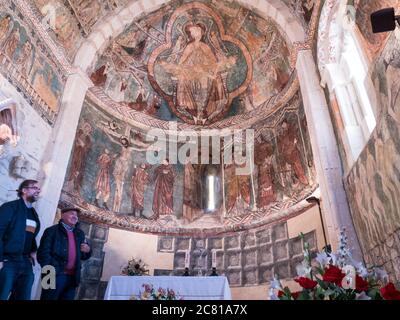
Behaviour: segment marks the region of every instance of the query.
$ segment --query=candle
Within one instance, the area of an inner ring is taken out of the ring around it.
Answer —
[[[190,262],[189,254],[189,250],[186,250],[185,257],[185,268],[189,268],[189,260]]]
[[[214,248],[212,251],[212,268],[216,268],[216,263],[217,265],[216,259],[217,253],[216,255],[216,251]]]

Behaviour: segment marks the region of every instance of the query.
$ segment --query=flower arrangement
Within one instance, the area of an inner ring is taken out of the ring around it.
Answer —
[[[137,259],[133,258],[132,259],[128,261],[127,265],[123,267],[122,272],[121,270],[122,275],[135,276],[148,275],[149,273],[148,266],[141,259]]]
[[[177,300],[177,296],[174,290],[168,288],[166,289],[161,288],[161,287],[156,290],[154,289],[153,285],[149,284],[143,284],[142,287],[144,287],[144,291],[139,293],[140,299],[138,300]],[[134,294],[131,298],[131,300],[137,300],[136,296]],[[183,300],[182,298],[179,300]]]
[[[366,269],[361,262],[354,261],[347,246],[347,238],[343,229],[340,234],[340,244],[337,254],[324,252],[317,254],[316,259],[317,265],[313,266],[308,243],[304,243],[304,248],[303,253],[304,257],[303,261],[296,269],[298,277],[293,280],[301,286],[301,291],[293,292],[287,287],[283,288],[281,282],[275,277],[272,281],[269,294],[271,300],[381,300],[400,300],[400,291],[398,291],[393,283],[388,282],[388,276],[386,272],[378,268]]]

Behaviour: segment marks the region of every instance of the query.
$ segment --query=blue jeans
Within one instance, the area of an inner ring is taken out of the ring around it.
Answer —
[[[40,300],[74,300],[76,291],[75,280],[75,276],[68,275],[64,274],[57,274],[56,277],[56,289],[42,289],[41,297]]]
[[[32,287],[34,280],[31,261],[26,257],[21,260],[7,260],[3,261],[3,267],[0,271],[0,300],[8,300],[11,294],[13,300],[31,300],[31,295]]]

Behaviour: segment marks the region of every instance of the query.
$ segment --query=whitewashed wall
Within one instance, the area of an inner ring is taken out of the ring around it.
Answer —
[[[2,95],[7,98],[11,98],[16,105],[17,128],[18,132],[19,140],[16,146],[11,145],[8,143],[2,148],[0,156],[0,204],[17,198],[16,192],[11,190],[15,190],[24,179],[37,179],[40,169],[40,165],[44,155],[45,149],[50,137],[51,131],[50,125],[44,120],[40,116],[29,104],[17,90],[0,74],[0,91]],[[21,156],[26,160],[24,167],[27,169],[18,170],[19,176],[11,174],[10,168],[14,158]]]

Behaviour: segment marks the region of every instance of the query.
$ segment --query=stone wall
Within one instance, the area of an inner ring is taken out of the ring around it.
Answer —
[[[37,179],[45,149],[51,133],[51,127],[31,106],[17,90],[0,73],[0,100],[10,102],[1,107],[14,109],[13,115],[15,126],[15,137],[14,142],[10,140],[0,145],[0,204],[18,198],[15,191],[24,179]]]

